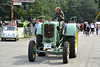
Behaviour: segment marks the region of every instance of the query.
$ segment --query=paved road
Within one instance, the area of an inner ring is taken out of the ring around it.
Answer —
[[[0,40],[0,67],[40,67],[38,66],[45,67],[52,67],[50,66],[55,67],[100,67],[100,33],[99,35],[93,34],[92,33],[89,37],[88,35],[87,37],[80,32],[79,35],[79,39],[78,52],[78,56],[76,58],[72,59],[70,59],[68,64],[63,64],[62,61],[62,57],[61,55],[55,56],[57,55],[48,55],[44,57],[38,57],[37,55],[36,60],[35,62],[30,62],[29,63],[27,54],[28,50],[27,50],[28,48],[28,44],[29,40],[31,40],[30,38],[22,39],[21,38],[18,42],[12,41],[7,41],[1,42]]]

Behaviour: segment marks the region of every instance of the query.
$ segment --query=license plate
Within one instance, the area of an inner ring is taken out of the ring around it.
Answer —
[[[51,43],[44,43],[44,48],[51,48]]]

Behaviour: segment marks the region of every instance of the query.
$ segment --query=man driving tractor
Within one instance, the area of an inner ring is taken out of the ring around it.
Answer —
[[[64,14],[60,9],[60,7],[56,7],[55,20],[56,18],[59,22],[64,20]]]

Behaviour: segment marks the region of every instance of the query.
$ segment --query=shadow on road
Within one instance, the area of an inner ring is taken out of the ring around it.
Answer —
[[[88,58],[91,59],[96,59],[100,60],[100,57],[96,57],[92,58]]]
[[[14,40],[9,40],[1,41],[0,39],[0,42],[18,42]]]
[[[50,56],[52,55],[48,55],[44,57],[42,57],[36,56],[36,58],[35,62],[29,62],[28,60],[28,56],[27,55],[23,55],[21,56],[17,56],[12,58],[16,59],[18,60],[11,65],[34,65],[32,64],[36,65],[43,64],[54,65],[52,66],[57,65],[62,65],[63,63],[63,59],[61,55],[60,56],[58,55],[54,55]],[[61,61],[60,62],[60,60],[61,60]]]

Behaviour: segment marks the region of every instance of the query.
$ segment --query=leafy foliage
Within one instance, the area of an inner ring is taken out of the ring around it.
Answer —
[[[94,0],[35,0],[35,2],[33,3],[23,3],[23,5],[18,6],[14,6],[14,18],[17,19],[26,20],[27,18],[27,16],[32,19],[37,17],[40,16],[45,16],[45,19],[48,20],[54,20],[55,9],[58,5],[64,13],[65,17],[65,21],[69,21],[72,16],[77,16],[78,23],[79,22],[85,22],[83,21],[93,22],[99,10],[98,9],[98,3]],[[0,15],[2,18],[2,20],[11,20],[11,0],[0,0]],[[28,11],[26,11],[26,5],[28,5]],[[2,4],[6,4],[7,5],[2,5]]]
[[[11,16],[11,5],[9,4],[11,4],[10,0],[0,0],[0,16],[2,20],[10,20]]]

